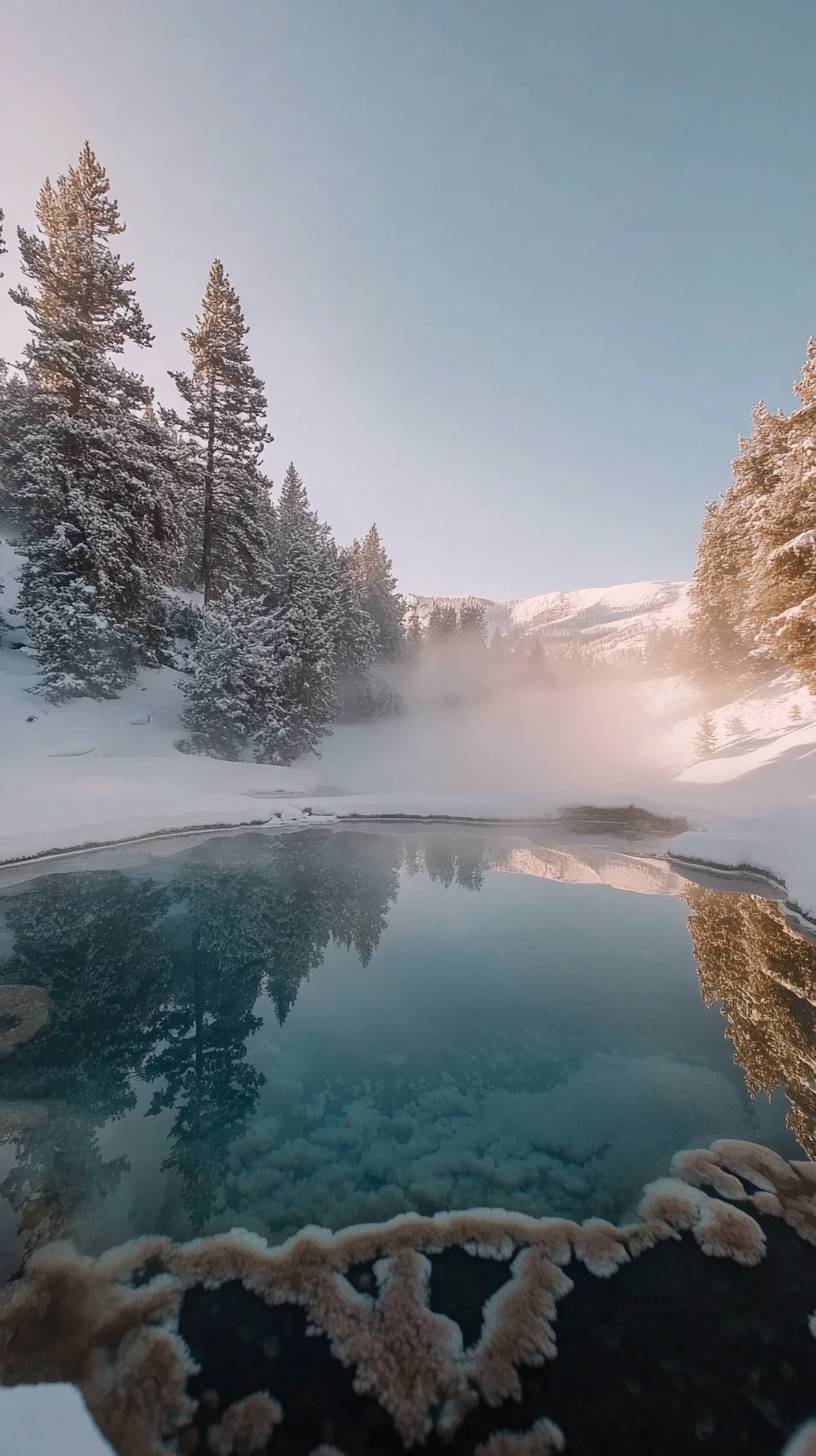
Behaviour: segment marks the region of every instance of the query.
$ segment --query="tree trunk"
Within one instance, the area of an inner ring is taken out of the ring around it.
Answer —
[[[210,599],[212,586],[212,527],[214,484],[215,405],[215,379],[213,370],[210,375],[208,393],[208,425],[205,476],[202,556],[202,572],[205,608]]]

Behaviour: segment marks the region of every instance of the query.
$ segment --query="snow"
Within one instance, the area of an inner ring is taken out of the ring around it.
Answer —
[[[112,1449],[99,1431],[88,1412],[78,1390],[71,1385],[60,1383],[16,1386],[11,1388],[0,1387],[0,1427],[3,1451],[19,1456],[44,1456],[57,1450],[61,1456],[111,1456]]]
[[[385,816],[530,819],[548,816],[568,803],[634,804],[686,818],[690,829],[671,843],[671,854],[722,868],[753,868],[782,884],[788,901],[816,918],[816,858],[812,853],[816,791],[816,699],[790,674],[777,674],[738,698],[711,708],[685,677],[605,685],[602,697],[583,689],[554,705],[532,695],[467,711],[422,708],[417,713],[368,725],[338,728],[320,752],[287,769],[187,755],[179,751],[180,675],[170,669],[145,670],[117,701],[76,700],[55,708],[29,693],[35,668],[13,605],[18,558],[9,542],[0,540],[1,609],[12,629],[0,638],[0,863],[175,832],[264,824],[283,826],[316,817]],[[644,582],[541,596],[495,607],[538,631],[545,616],[579,633],[600,633],[611,655],[657,624],[680,623],[686,610],[686,583]],[[672,871],[656,869],[653,858],[604,850],[571,858],[569,849],[535,846],[523,850],[524,872],[655,893],[672,884]],[[710,758],[698,760],[694,746],[703,709],[709,710],[718,746]]]
[[[771,553],[768,559],[773,560],[788,552],[816,545],[816,529],[811,528],[800,533],[786,542]]]
[[[618,852],[602,845],[592,844],[579,846],[538,845],[511,849],[504,864],[497,865],[497,871],[555,880],[564,883],[607,886],[632,893],[651,895],[679,895],[683,881],[665,862],[633,854]]]
[[[641,653],[654,633],[683,626],[687,620],[690,583],[681,581],[644,581],[605,587],[582,588],[565,592],[551,592],[523,599],[494,602],[484,598],[477,598],[485,608],[488,633],[516,628],[526,635],[538,636],[546,644],[548,640],[563,645],[579,643],[596,656],[613,660],[622,654]],[[419,596],[416,600],[421,620],[428,617],[434,598]],[[459,605],[461,598],[441,597],[436,600]]]

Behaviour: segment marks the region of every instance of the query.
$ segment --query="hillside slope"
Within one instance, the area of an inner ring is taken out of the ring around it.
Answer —
[[[525,635],[539,637],[544,644],[558,648],[578,644],[595,656],[613,659],[620,655],[641,653],[654,635],[667,629],[677,630],[685,625],[688,619],[690,582],[643,581],[606,587],[588,587],[565,592],[551,592],[522,599],[495,602],[486,598],[475,598],[485,607],[488,635],[515,629]],[[428,619],[434,600],[458,606],[464,598],[416,596],[415,600],[421,621]]]

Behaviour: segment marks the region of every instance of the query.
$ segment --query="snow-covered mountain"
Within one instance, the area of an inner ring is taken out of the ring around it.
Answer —
[[[602,657],[639,653],[656,632],[684,627],[688,617],[690,583],[683,581],[643,581],[606,587],[586,587],[564,592],[551,592],[523,599],[496,602],[485,598],[474,598],[485,607],[488,635],[513,629],[540,637],[545,644],[564,646],[579,643],[586,649]],[[435,600],[459,606],[465,598],[416,596],[420,619],[426,620]]]

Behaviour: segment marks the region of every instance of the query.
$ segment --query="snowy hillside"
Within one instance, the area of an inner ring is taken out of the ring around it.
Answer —
[[[552,592],[523,599],[495,602],[485,598],[474,598],[485,607],[488,635],[515,629],[526,635],[537,636],[546,644],[562,648],[577,643],[597,656],[608,658],[631,653],[641,653],[654,634],[669,629],[676,630],[686,625],[690,582],[644,581],[613,586],[581,588],[565,592]],[[434,600],[459,606],[464,598],[415,597],[420,620],[427,620]]]

